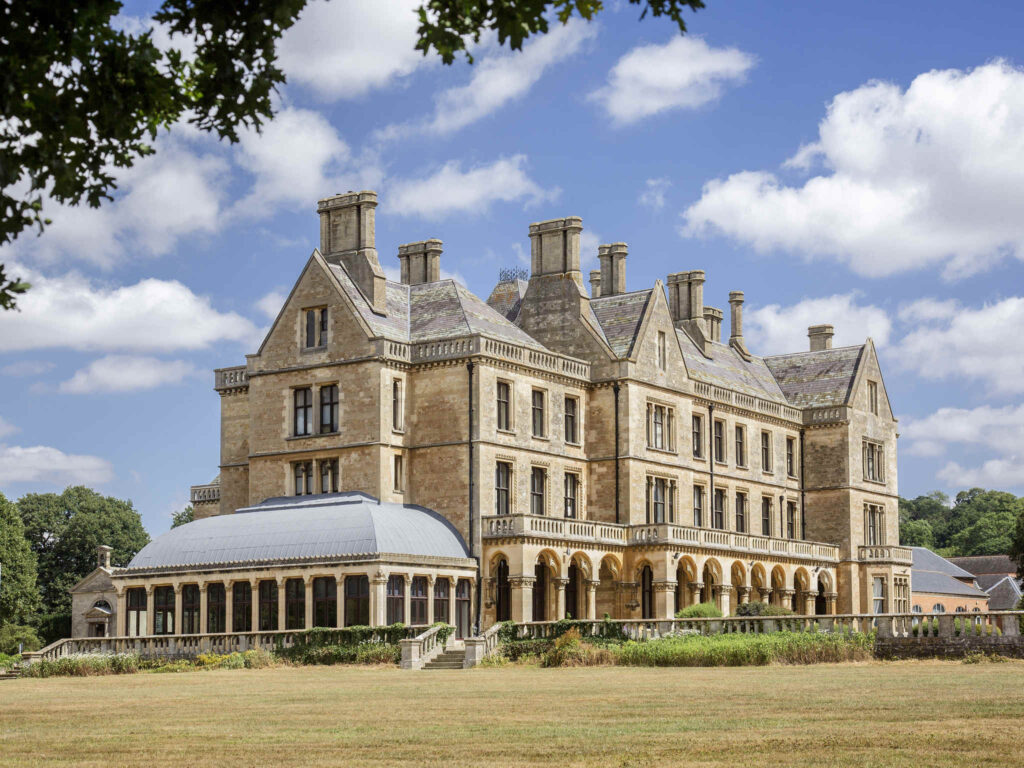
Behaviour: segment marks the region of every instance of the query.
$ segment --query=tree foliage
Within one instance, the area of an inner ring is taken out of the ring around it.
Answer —
[[[426,55],[433,48],[445,64],[451,64],[460,52],[472,63],[473,57],[467,47],[468,42],[478,43],[483,33],[494,31],[501,46],[507,44],[512,50],[520,50],[524,42],[530,35],[547,33],[549,29],[549,18],[553,17],[565,25],[575,14],[589,21],[604,8],[602,0],[426,0],[419,9],[420,25],[418,29],[419,39],[416,48]],[[681,34],[688,30],[682,14],[687,10],[697,11],[705,7],[703,0],[629,0],[630,4],[641,8],[640,18],[665,16],[675,23]]]
[[[0,245],[6,244],[30,227],[45,228],[43,197],[74,206],[83,202],[96,208],[116,190],[115,173],[149,154],[159,131],[182,121],[234,143],[243,127],[259,128],[272,114],[271,95],[285,77],[276,64],[276,43],[282,33],[294,23],[306,0],[165,0],[153,18],[195,52],[186,57],[177,49],[159,50],[150,31],[132,32],[116,19],[123,5],[117,0],[79,0],[73,3],[55,3],[44,0],[20,0],[0,5],[0,132]],[[16,280],[4,283],[0,274],[0,307],[10,309],[25,285]]]
[[[966,556],[1004,554],[1011,551],[1016,531],[1024,516],[1024,500],[1006,492],[973,488],[958,493],[952,502],[943,494],[937,491],[914,499],[900,499],[900,540],[903,545],[928,547],[946,556]]]
[[[193,521],[194,519],[194,508],[191,503],[181,510],[173,514],[171,526],[172,529]]]
[[[54,614],[67,613],[71,608],[70,588],[96,567],[96,549],[101,543],[112,547],[111,564],[122,567],[150,540],[142,525],[141,519],[131,502],[104,496],[88,488],[77,486],[68,488],[61,494],[28,494],[16,502],[25,527],[25,535],[38,559],[38,573],[45,612]]]
[[[16,506],[0,493],[0,590],[0,626],[11,624],[24,624],[31,620],[39,607],[39,593],[37,587],[37,560],[25,536],[25,530]]]

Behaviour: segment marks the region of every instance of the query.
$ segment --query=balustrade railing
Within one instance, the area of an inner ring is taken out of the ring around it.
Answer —
[[[434,625],[415,637],[400,640],[401,656],[400,665],[402,669],[420,669],[445,648],[445,643],[441,637],[448,638],[448,632],[443,630],[453,630],[454,628],[440,623]]]
[[[248,387],[247,369],[246,366],[234,366],[234,367],[215,369],[215,390],[224,390]]]
[[[464,666],[468,668],[477,665],[487,656],[497,649],[500,643],[499,632],[502,627],[502,624],[494,624],[479,637],[466,638],[464,642],[465,646],[465,655]]]
[[[892,545],[867,545],[858,547],[858,556],[860,560],[865,561],[893,562],[907,564],[911,564],[913,559],[911,548]]]

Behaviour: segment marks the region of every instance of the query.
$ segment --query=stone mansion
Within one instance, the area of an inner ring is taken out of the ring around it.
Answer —
[[[599,246],[600,270],[581,274],[581,219],[573,217],[530,224],[531,270],[504,274],[485,302],[440,272],[442,242],[431,239],[398,247],[401,282],[386,280],[375,246],[376,193],[364,191],[319,200],[320,244],[306,262],[262,346],[241,365],[214,372],[221,408],[221,455],[218,479],[191,491],[197,520],[153,540],[124,569],[101,565],[75,589],[75,634],[127,635],[239,631],[448,620],[464,636],[501,620],[540,621],[562,618],[667,618],[689,604],[712,600],[728,615],[743,601],[764,600],[805,614],[909,611],[911,551],[898,545],[896,424],[872,343],[833,349],[831,325],[811,326],[808,350],[760,358],[744,344],[742,291],[730,292],[728,337],[723,341],[723,310],[704,304],[705,271],[679,271],[642,290],[627,290],[625,242]]]

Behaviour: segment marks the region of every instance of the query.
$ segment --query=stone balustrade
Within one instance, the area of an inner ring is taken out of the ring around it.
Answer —
[[[232,367],[215,369],[215,391],[222,392],[238,389],[244,389],[248,388],[248,379],[246,366],[236,366]]]
[[[781,539],[722,530],[671,524],[658,524],[630,526],[599,522],[520,514],[483,517],[483,538],[540,537],[597,544],[602,543],[641,546],[695,546],[761,555],[778,555],[822,561],[839,562],[839,547],[829,544],[791,539]],[[906,550],[909,554],[909,549],[891,546],[889,549]]]
[[[867,545],[858,547],[858,557],[861,561],[884,562],[905,565],[912,565],[912,548],[892,545]]]
[[[445,643],[441,641],[442,629],[448,626],[440,623],[432,626],[414,637],[400,640],[401,653],[400,668],[405,669],[420,669],[445,649]]]
[[[500,643],[499,632],[502,626],[501,624],[494,624],[479,637],[465,638],[465,654],[464,667],[468,668],[476,666],[487,656],[497,649]]]
[[[221,490],[219,482],[211,484],[191,486],[190,500],[193,504],[219,501],[221,496]]]
[[[694,393],[699,397],[713,402],[731,405],[770,416],[794,422],[802,422],[804,417],[802,410],[780,403],[767,400],[702,382],[694,382]]]

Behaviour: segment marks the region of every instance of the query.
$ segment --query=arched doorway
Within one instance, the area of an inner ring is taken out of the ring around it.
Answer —
[[[649,565],[644,565],[641,571],[640,588],[641,586],[641,617],[644,619],[654,619],[653,571]]]
[[[705,603],[716,602],[715,597],[715,586],[720,583],[715,569],[710,562],[704,565],[702,576],[702,580],[703,584],[700,597],[700,602]]]
[[[823,578],[819,576],[818,581],[818,589],[815,598],[815,605],[814,609],[816,615],[824,615],[828,613],[828,610],[826,594],[827,589]]]
[[[565,618],[576,619],[580,618],[579,603],[579,591],[580,571],[574,559],[570,564],[568,571],[568,581],[565,591]]]
[[[533,586],[532,605],[532,621],[547,621],[547,615],[548,566],[542,559],[537,562],[535,569],[535,581]]]
[[[510,620],[511,596],[511,589],[509,579],[509,568],[507,560],[503,559],[498,562],[496,580],[496,621],[501,622]]]

